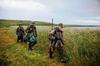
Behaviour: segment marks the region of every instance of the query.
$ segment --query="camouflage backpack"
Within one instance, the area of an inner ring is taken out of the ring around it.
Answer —
[[[57,26],[56,28],[50,31],[48,35],[50,41],[51,40],[55,40],[55,39],[59,40],[63,38],[62,32]]]

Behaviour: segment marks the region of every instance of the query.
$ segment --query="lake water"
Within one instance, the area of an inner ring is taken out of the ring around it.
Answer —
[[[66,27],[63,29],[80,29],[78,30],[83,29],[89,29],[98,30],[96,29],[100,30],[100,27]],[[51,26],[36,26],[38,30],[39,29],[51,29]],[[19,26],[11,26],[11,28],[17,28]],[[27,28],[27,26],[22,26],[25,28]]]
[[[51,26],[36,26],[37,29],[43,29],[43,30],[47,29],[51,29]],[[15,28],[14,29],[18,27],[19,26],[11,26],[11,28]],[[28,27],[26,26],[22,26],[26,29]]]
[[[99,29],[100,31],[100,27],[65,27],[65,29]]]

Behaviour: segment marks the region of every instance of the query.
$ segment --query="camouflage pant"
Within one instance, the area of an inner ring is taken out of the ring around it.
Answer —
[[[61,59],[63,59],[64,55],[64,51],[62,45],[61,46],[61,41],[59,40],[55,40],[57,41],[51,41],[51,45],[49,49],[49,56],[51,59],[55,50],[59,53],[60,60]]]
[[[23,41],[23,35],[19,36],[17,36],[17,42],[21,41],[22,43]]]

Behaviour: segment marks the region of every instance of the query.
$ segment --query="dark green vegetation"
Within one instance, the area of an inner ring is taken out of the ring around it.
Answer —
[[[63,64],[59,62],[59,58],[57,53],[54,53],[54,57],[53,59],[49,59],[48,56],[48,50],[50,42],[49,43],[48,36],[48,31],[51,29],[45,29],[47,30],[39,29],[38,27],[38,38],[37,36],[38,41],[36,45],[34,46],[33,51],[28,51],[27,46],[27,44],[16,43],[15,28],[10,27],[6,28],[0,28],[0,66],[100,66],[100,58],[99,60],[100,56],[99,57],[100,53],[100,32],[99,28],[98,30],[91,30],[87,29],[83,30],[64,29],[64,44],[65,42],[64,49],[66,57],[68,60],[66,64]]]
[[[42,26],[46,25],[47,26],[51,25],[51,23],[40,21],[34,21],[22,20],[8,20],[0,19],[0,27],[4,27],[15,26],[20,24],[24,25],[28,25],[32,23],[35,23],[37,25],[41,25]]]

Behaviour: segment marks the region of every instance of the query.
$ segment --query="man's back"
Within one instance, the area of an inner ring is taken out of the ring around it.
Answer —
[[[18,27],[16,31],[16,34],[19,35],[24,35],[24,28],[22,27]]]

